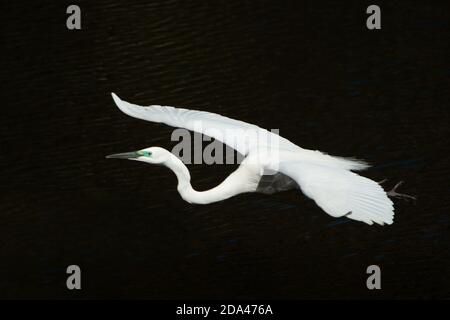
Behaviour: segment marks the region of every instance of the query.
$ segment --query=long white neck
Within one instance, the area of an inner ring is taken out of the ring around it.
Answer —
[[[181,160],[172,154],[170,154],[169,159],[163,163],[176,174],[178,181],[177,189],[183,199],[189,203],[206,204],[224,200],[240,193],[249,192],[256,190],[257,181],[253,183],[248,183],[245,172],[239,168],[229,176],[219,185],[209,190],[199,192],[199,191],[194,190],[190,182],[191,177],[188,169]]]

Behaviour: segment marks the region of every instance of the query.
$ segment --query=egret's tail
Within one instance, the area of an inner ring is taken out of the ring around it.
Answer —
[[[316,150],[315,151],[311,150],[303,149],[302,156],[302,160],[313,163],[329,167],[336,168],[353,171],[359,171],[364,170],[370,167],[368,163],[363,160],[358,159],[354,158],[341,157],[337,156],[332,156],[323,152]]]
[[[338,163],[340,167],[347,170],[356,171],[360,171],[365,170],[370,167],[370,164],[363,160],[358,159],[354,158],[350,158],[335,156],[329,156],[331,157]]]

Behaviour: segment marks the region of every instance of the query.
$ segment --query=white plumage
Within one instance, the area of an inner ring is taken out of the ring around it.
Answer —
[[[123,158],[151,163],[163,164],[173,170],[178,179],[178,190],[183,199],[191,203],[205,204],[223,200],[243,192],[258,192],[271,193],[298,186],[306,196],[314,200],[319,207],[334,218],[343,216],[370,224],[392,224],[394,215],[393,203],[380,185],[376,182],[353,172],[366,169],[369,165],[359,160],[331,156],[318,151],[303,149],[286,139],[255,125],[208,112],[154,105],[144,107],[135,105],[122,100],[112,92],[113,100],[123,112],[135,118],[161,123],[198,132],[216,139],[233,148],[246,157],[239,167],[218,186],[210,190],[200,192],[193,189],[190,183],[190,175],[186,166],[175,156],[167,150],[157,147],[148,148],[135,152],[111,155],[110,158]]]

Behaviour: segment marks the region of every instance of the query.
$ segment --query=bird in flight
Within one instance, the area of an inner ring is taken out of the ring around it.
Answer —
[[[196,191],[190,183],[191,177],[188,169],[180,159],[166,149],[159,147],[151,147],[136,151],[110,155],[106,158],[127,159],[166,166],[174,172],[178,180],[177,190],[186,202],[198,204],[207,204],[224,200],[242,193],[255,192],[270,194],[281,191],[298,188],[308,197],[314,200],[321,209],[333,217],[343,216],[372,225],[375,221],[378,225],[393,224],[394,212],[393,203],[389,197],[412,198],[413,197],[395,192],[398,184],[388,193],[376,182],[353,172],[366,169],[370,166],[362,160],[332,156],[319,151],[305,149],[276,134],[252,124],[213,113],[159,105],[141,106],[132,104],[120,99],[116,94],[112,93],[112,97],[120,110],[129,116],[152,122],[160,123],[197,132],[218,140],[239,152],[244,158],[239,167],[217,186],[207,191]]]

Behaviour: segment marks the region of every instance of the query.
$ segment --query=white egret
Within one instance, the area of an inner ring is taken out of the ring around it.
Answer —
[[[112,92],[112,96],[119,109],[130,116],[140,119],[195,131],[216,139],[233,148],[245,157],[238,168],[216,187],[206,191],[195,191],[190,182],[190,174],[188,169],[180,159],[170,152],[160,147],[151,147],[137,151],[110,155],[106,157],[134,160],[166,166],[174,172],[178,180],[178,191],[183,199],[189,203],[206,204],[224,200],[241,193],[252,192],[260,192],[268,194],[294,188],[298,188],[328,214],[334,217],[346,216],[351,219],[371,224],[376,223],[381,225],[393,223],[394,211],[393,203],[388,196],[408,197],[395,192],[395,188],[387,194],[377,182],[352,172],[367,169],[368,164],[360,160],[331,156],[321,152],[301,148],[286,139],[255,125],[207,112],[155,105],[145,107],[132,104],[122,100]],[[265,143],[272,138],[276,138],[276,146]]]

